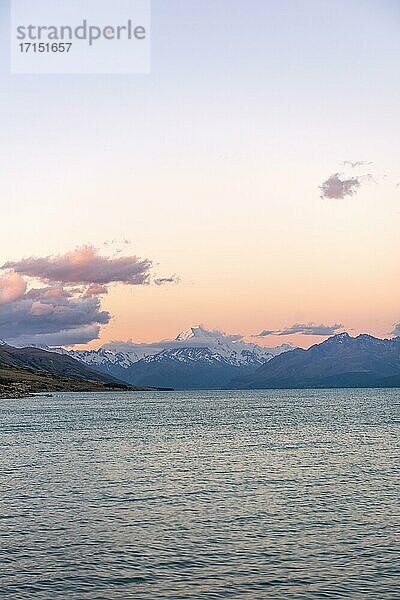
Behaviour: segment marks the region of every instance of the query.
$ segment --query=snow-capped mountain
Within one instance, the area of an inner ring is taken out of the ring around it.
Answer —
[[[199,325],[181,333],[175,339],[146,344],[137,344],[133,342],[114,342],[106,344],[98,350],[79,350],[51,349],[61,353],[65,353],[93,368],[131,384],[152,381],[150,385],[158,387],[173,387],[177,389],[224,387],[234,377],[249,374],[278,354],[292,350],[293,346],[285,344],[276,348],[268,348],[252,343],[244,342],[240,336],[232,336],[216,331],[208,331]]]
[[[49,348],[41,346],[42,349],[69,355],[88,366],[101,372],[131,384],[146,385],[157,387],[173,387],[177,389],[224,388],[232,378],[252,374],[258,368],[277,355],[295,349],[290,344],[284,344],[275,348],[269,348],[243,341],[242,336],[228,335],[218,331],[210,331],[200,326],[195,326],[179,334],[175,339],[146,344],[138,344],[131,341],[109,343],[96,350],[67,350],[63,348]]]

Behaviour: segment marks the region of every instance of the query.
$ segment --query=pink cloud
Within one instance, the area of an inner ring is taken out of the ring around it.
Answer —
[[[26,293],[27,285],[23,278],[17,273],[10,273],[0,278],[0,305],[8,304],[17,300],[22,297]]]
[[[108,289],[106,286],[99,284],[91,284],[87,289],[84,296],[88,297],[93,296],[104,295],[108,294]]]
[[[49,283],[61,282],[65,284],[88,285],[94,284],[103,285],[115,282],[133,285],[147,285],[150,280],[150,270],[153,263],[147,259],[141,259],[135,256],[109,257],[101,256],[93,246],[84,246],[73,251],[60,255],[37,258],[33,257],[6,263],[3,268],[12,269],[17,273],[42,280]]]
[[[37,301],[32,303],[30,311],[32,315],[37,316],[49,315],[50,314],[54,312],[54,306],[53,306],[49,304],[45,304],[39,301]]]

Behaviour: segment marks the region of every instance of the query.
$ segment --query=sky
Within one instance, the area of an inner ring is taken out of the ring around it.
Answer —
[[[150,75],[10,75],[8,52],[8,1],[0,0],[1,37],[0,86],[0,196],[1,209],[0,338],[83,344],[93,347],[112,340],[152,341],[171,337],[193,325],[201,324],[271,346],[287,342],[306,347],[337,331],[367,332],[384,338],[400,331],[399,234],[400,214],[400,71],[400,3],[387,0],[152,0],[152,66]]]

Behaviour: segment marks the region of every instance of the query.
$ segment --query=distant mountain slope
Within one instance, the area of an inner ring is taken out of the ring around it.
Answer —
[[[400,387],[400,338],[388,339],[380,339],[364,334],[353,338],[346,333],[342,333],[332,337],[321,343],[313,346],[307,350],[296,349],[276,357],[258,369],[252,374],[234,379],[231,383],[232,387],[243,389],[252,388],[285,388],[358,387]]]
[[[209,331],[197,325],[180,334],[174,339],[151,344],[134,344],[130,342],[117,342],[108,344],[96,351],[70,351],[69,355],[81,361],[92,368],[115,377],[132,385],[166,387],[177,389],[209,389],[224,388],[232,378],[250,373],[269,360],[275,355],[293,349],[291,345],[283,345],[276,348],[269,348],[245,342],[238,336],[229,336],[217,331]],[[59,352],[67,352],[60,348]]]
[[[74,378],[93,381],[97,381],[105,383],[120,383],[116,379],[90,368],[68,355],[30,347],[24,348],[16,348],[3,344],[0,347],[0,367],[13,367],[38,371]]]

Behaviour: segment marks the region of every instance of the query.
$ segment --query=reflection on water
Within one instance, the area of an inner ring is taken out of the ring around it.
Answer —
[[[0,596],[13,600],[29,598],[75,600],[150,598],[399,598],[399,415],[400,391],[394,390],[289,391],[72,394],[1,402]]]

